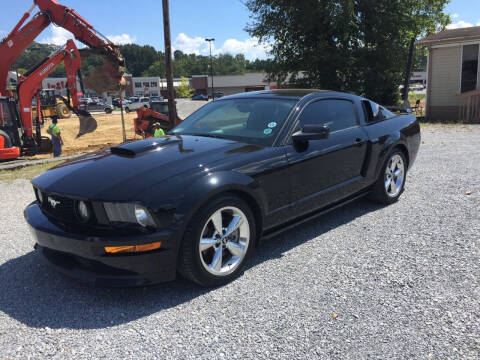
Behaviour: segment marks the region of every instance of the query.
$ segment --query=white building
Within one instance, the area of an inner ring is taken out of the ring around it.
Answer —
[[[165,78],[155,77],[132,77],[133,93],[134,96],[158,96],[165,92],[167,88],[167,82]],[[173,79],[175,89],[181,84],[181,79]]]

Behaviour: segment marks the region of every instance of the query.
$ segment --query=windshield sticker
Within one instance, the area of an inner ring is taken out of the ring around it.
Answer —
[[[270,128],[266,128],[268,129],[264,129],[263,133],[266,135],[268,135],[272,133],[272,129]]]
[[[275,122],[271,122],[268,124],[268,128],[273,128],[277,126],[277,123]]]

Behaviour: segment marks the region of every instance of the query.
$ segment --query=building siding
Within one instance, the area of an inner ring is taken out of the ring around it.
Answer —
[[[432,58],[432,70],[430,84],[430,102],[429,106],[434,107],[444,106],[447,107],[458,106],[459,102],[456,96],[459,94],[462,48],[461,46],[454,46],[456,47],[435,48],[430,50]]]

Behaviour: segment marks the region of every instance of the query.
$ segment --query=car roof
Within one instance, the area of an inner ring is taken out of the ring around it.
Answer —
[[[251,92],[247,92],[228,96],[222,97],[217,101],[239,98],[281,98],[296,99],[298,100],[309,95],[315,94],[323,96],[353,96],[346,93],[332,91],[328,90],[310,89],[277,89],[275,90],[264,90]]]

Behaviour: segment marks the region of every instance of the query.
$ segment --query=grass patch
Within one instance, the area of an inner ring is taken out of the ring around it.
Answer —
[[[27,166],[11,170],[0,170],[0,181],[9,183],[17,179],[27,179],[29,180],[47,170],[59,164],[64,161],[59,161],[55,162],[52,162],[36,165]]]
[[[409,95],[408,95],[410,103],[414,103],[418,100],[422,101],[425,100],[426,96],[426,94],[421,94],[409,93]]]

